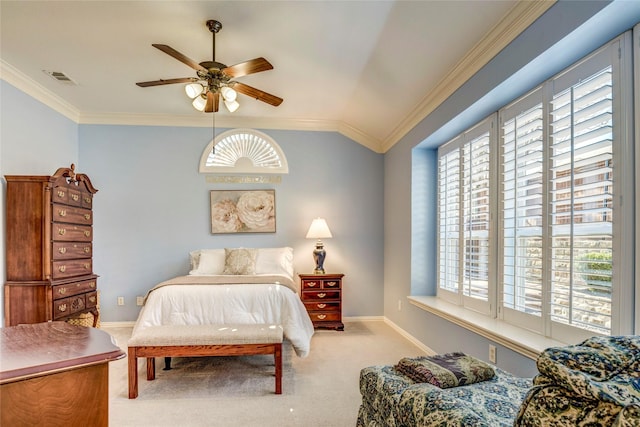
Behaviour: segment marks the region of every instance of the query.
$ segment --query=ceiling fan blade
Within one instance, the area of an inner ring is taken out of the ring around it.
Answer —
[[[207,100],[204,111],[208,113],[211,112],[218,112],[219,104],[219,93],[215,93],[210,91],[208,92],[207,93]]]
[[[240,93],[253,98],[264,102],[274,106],[278,106],[282,103],[283,99],[250,86],[239,82],[234,82],[233,89]]]
[[[161,44],[152,44],[152,46],[160,50],[185,64],[198,71],[202,71],[206,72],[209,71],[198,63],[189,58],[167,45]]]
[[[197,78],[190,77],[188,78],[163,79],[153,81],[139,82],[135,84],[141,87],[148,87],[153,86],[173,84],[180,83],[188,83],[198,81]]]
[[[273,69],[273,66],[264,58],[260,57],[233,65],[223,69],[221,71],[233,78]]]

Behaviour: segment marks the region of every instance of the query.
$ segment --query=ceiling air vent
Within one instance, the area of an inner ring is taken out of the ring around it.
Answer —
[[[64,84],[72,85],[76,85],[76,83],[70,78],[65,74],[62,72],[43,70],[44,74],[45,73],[56,80]]]

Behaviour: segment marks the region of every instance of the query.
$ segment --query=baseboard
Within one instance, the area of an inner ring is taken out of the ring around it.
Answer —
[[[411,342],[423,351],[428,355],[434,355],[437,353],[417,339],[386,317],[384,317],[384,322],[405,338]]]
[[[101,321],[100,326],[106,328],[131,328],[135,325],[135,321],[121,321],[119,322],[102,322]]]

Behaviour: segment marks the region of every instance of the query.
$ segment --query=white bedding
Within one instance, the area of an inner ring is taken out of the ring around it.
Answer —
[[[282,325],[285,337],[291,342],[297,355],[304,358],[308,355],[314,328],[304,306],[295,291],[295,285],[289,277],[269,275],[241,276],[219,276],[181,276],[159,284],[148,293],[133,330],[132,337],[142,333],[144,329],[151,326],[171,325],[222,324],[228,323],[245,324],[254,324],[261,323]]]

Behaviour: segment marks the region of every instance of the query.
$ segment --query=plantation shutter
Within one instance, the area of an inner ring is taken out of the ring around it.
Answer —
[[[549,173],[550,191],[549,196],[551,247],[551,280],[550,313],[552,321],[607,335],[611,330],[611,306],[612,284],[614,183],[612,179],[613,164],[613,136],[612,67],[607,65],[588,76],[576,76],[575,82],[565,87],[556,84],[550,104],[550,154]]]
[[[459,287],[460,237],[460,148],[455,149],[439,157],[438,183],[439,237],[439,265],[438,280],[439,288],[448,291],[457,292]]]
[[[534,316],[538,318],[535,322],[530,319],[523,320],[526,326],[542,332],[544,259],[543,246],[544,144],[542,90],[538,89],[513,105],[501,111],[501,208],[502,294],[504,308]],[[507,312],[504,317],[514,323],[523,323],[517,316]]]

